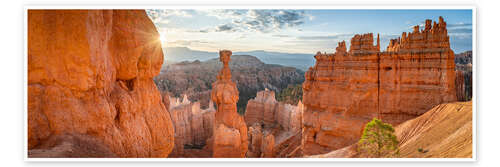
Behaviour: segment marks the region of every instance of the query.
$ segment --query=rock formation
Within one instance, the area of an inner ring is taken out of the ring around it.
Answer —
[[[266,88],[279,92],[284,89],[290,84],[301,84],[304,80],[304,72],[295,68],[272,64],[265,64],[256,57],[248,55],[232,55],[229,65],[232,75],[232,79],[236,84],[239,94],[239,100],[237,104],[238,111],[244,111],[248,100],[254,98],[257,92]],[[181,62],[164,66],[160,74],[154,78],[155,82],[161,91],[170,91],[173,96],[180,96],[186,93],[190,101],[199,101],[202,109],[207,108],[211,93],[211,84],[216,81],[217,74],[223,65],[218,59],[211,59],[206,61]]]
[[[260,124],[256,123],[248,127],[249,145],[248,150],[246,157],[251,157],[249,158],[256,157],[261,157],[262,149],[262,144],[263,136],[262,127]]]
[[[456,73],[456,82],[457,100],[462,101],[468,101],[472,99],[473,90],[472,89],[472,83],[473,85],[472,78],[473,71],[472,66],[472,60],[473,58],[472,51],[468,51],[455,55]]]
[[[349,52],[346,48],[345,42],[340,42],[334,54],[318,53],[315,56],[316,64],[307,71],[305,75],[306,80],[303,85],[303,104],[304,102],[302,148],[305,155],[321,154],[353,144],[359,139],[364,125],[375,116],[395,125],[418,116],[439,104],[456,100],[454,54],[449,45],[449,39],[446,28],[446,24],[441,17],[438,22],[431,26],[431,21],[427,19],[425,28],[422,32],[417,25],[412,33],[403,33],[402,37],[391,41],[385,52],[380,52],[380,39],[377,35],[377,44],[373,45],[373,34],[356,35],[352,38]]]
[[[275,101],[275,92],[267,89],[263,91],[257,92],[256,98],[249,100],[245,113],[245,122],[250,126],[257,123],[265,127],[273,127],[278,126],[284,130],[289,131],[300,131],[302,126],[301,124],[302,116],[302,104],[299,100],[299,104],[296,106]]]
[[[120,157],[167,157],[174,146],[174,132],[170,116],[162,102],[162,98],[152,78],[159,73],[163,62],[163,55],[156,28],[143,10],[28,10],[28,86],[28,150],[38,149],[47,145],[49,138],[66,139],[70,142],[91,141],[92,145],[106,147],[113,153]],[[75,149],[79,147],[78,143],[73,143]],[[86,139],[78,139],[82,135]]]
[[[190,102],[185,94],[183,99],[175,98],[170,98],[166,93],[163,99],[169,99],[168,104],[164,100],[165,106],[170,106],[168,110],[171,116],[175,131],[175,147],[169,157],[185,157],[189,152],[185,153],[185,148],[198,149],[202,149],[207,144],[207,140],[212,136],[213,132],[213,128],[215,120],[215,110],[211,101],[210,100],[209,108],[205,109],[200,109],[200,102]]]
[[[231,72],[229,68],[229,63],[232,52],[227,50],[222,50],[220,53],[220,60],[223,64],[223,67],[217,77],[217,81],[213,83],[211,98],[215,103],[217,107],[217,110],[215,114],[215,121],[213,139],[213,157],[240,158],[244,157],[248,149],[248,144],[247,127],[243,118],[243,117],[238,114],[236,104],[238,101],[238,91],[235,83],[231,81]]]
[[[299,101],[298,106],[277,102],[275,98],[275,93],[267,89],[263,91],[258,92],[256,98],[249,101],[247,107],[244,118],[249,128],[249,142],[250,140],[249,151],[246,157],[286,157],[300,145],[301,138],[302,116],[303,107],[301,102]]]

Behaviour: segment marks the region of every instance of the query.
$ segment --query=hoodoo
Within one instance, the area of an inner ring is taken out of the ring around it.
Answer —
[[[302,111],[303,107],[301,102],[299,101],[297,106],[295,106],[281,102],[276,101],[275,96],[275,92],[267,89],[264,90],[257,93],[256,97],[248,102],[244,117],[249,129],[249,141],[250,143],[247,157],[290,157],[299,156],[301,152],[295,151],[300,149],[301,139],[301,129]]]
[[[217,109],[215,116],[215,124],[213,138],[213,157],[240,158],[244,157],[248,149],[248,143],[247,128],[244,119],[237,112],[238,92],[237,88],[234,82],[231,81],[231,72],[229,68],[229,63],[232,52],[228,50],[222,50],[220,53],[220,60],[223,64],[223,67],[217,77],[217,81],[212,86],[211,98],[215,102]]]
[[[120,157],[167,157],[174,147],[174,131],[170,116],[162,102],[162,98],[152,78],[159,73],[163,62],[163,55],[158,32],[144,10],[28,10],[28,86],[28,150],[44,154],[36,157],[45,157],[53,155],[57,157],[68,157],[78,155],[78,157],[94,157],[101,153],[95,151],[95,147],[106,152],[110,151]],[[45,150],[59,151],[51,148],[64,148],[58,153],[40,151]],[[64,151],[72,153],[65,155]],[[100,157],[109,157],[108,154]],[[67,148],[68,143],[72,148]]]
[[[380,41],[377,35],[377,44],[373,45],[374,39],[372,33],[361,35],[356,35],[352,38],[350,47],[348,52],[344,41],[339,43],[335,53],[330,54],[316,53],[315,58],[317,63],[307,71],[305,75],[306,80],[303,85],[303,101],[304,105],[302,146],[304,155],[321,154],[353,144],[359,139],[364,125],[375,116],[395,125],[416,117],[422,114],[438,104],[456,101],[454,52],[450,48],[449,39],[446,28],[446,23],[441,16],[438,23],[427,20],[423,31],[416,25],[413,32],[403,33],[401,38],[391,40],[386,52],[380,52]]]
[[[175,132],[175,144],[174,148],[169,157],[184,157],[189,156],[190,152],[184,150],[185,147],[190,148],[201,149],[207,144],[207,140],[212,136],[213,132],[213,126],[215,115],[215,110],[212,101],[209,102],[209,108],[205,109],[200,109],[200,102],[192,102],[188,100],[187,95],[184,95],[183,99],[173,97],[169,97],[168,93],[165,93],[164,98],[164,105],[169,107],[167,109],[170,114],[174,126]],[[206,154],[205,157],[211,154]]]

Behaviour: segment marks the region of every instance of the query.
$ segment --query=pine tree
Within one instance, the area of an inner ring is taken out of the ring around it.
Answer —
[[[398,146],[399,142],[397,138],[394,133],[395,131],[393,127],[387,123],[383,123],[380,119],[373,118],[373,120],[368,123],[365,127],[362,134],[361,138],[358,143],[358,151],[362,157],[382,158],[389,157],[395,157],[399,156],[399,150]]]

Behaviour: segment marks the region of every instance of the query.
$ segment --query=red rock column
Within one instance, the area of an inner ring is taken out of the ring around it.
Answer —
[[[233,158],[244,157],[248,149],[247,128],[244,120],[242,116],[238,115],[236,105],[239,93],[234,82],[231,81],[231,75],[228,63],[229,63],[232,52],[227,50],[220,51],[220,60],[223,64],[223,69],[218,73],[217,80],[213,85],[211,97],[216,104],[217,108],[215,115],[215,121],[213,147],[213,157],[220,157]]]

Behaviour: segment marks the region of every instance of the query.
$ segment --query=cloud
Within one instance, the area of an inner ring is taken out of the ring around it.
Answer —
[[[192,13],[195,11],[191,10],[187,10],[169,9],[147,9],[146,12],[153,22],[154,23],[159,25],[160,26],[166,26],[170,21],[170,20],[173,16],[182,17],[187,17],[189,18],[193,16]]]
[[[249,10],[247,13],[247,18],[250,20],[245,22],[247,26],[248,25],[250,29],[255,30],[261,32],[270,32],[270,31],[293,27],[303,24],[305,16],[304,11],[292,10]]]
[[[341,34],[327,35],[309,36],[300,36],[296,38],[299,40],[306,40],[311,41],[311,40],[315,41],[322,40],[331,40],[344,39],[342,40],[350,39],[350,38],[355,35],[352,33],[349,33],[345,34]]]
[[[234,19],[239,18],[246,13],[246,10],[225,9],[211,9],[209,10],[199,10],[203,15],[217,17],[215,18],[222,19]]]
[[[271,9],[261,10],[220,9],[212,10],[183,10],[161,9],[146,10],[148,15],[157,26],[166,27],[174,17],[193,17],[193,14],[216,17],[222,24],[209,28],[204,28],[196,31],[200,33],[217,32],[260,32],[262,33],[277,32],[281,30],[298,26],[303,24],[308,20],[313,20],[314,16],[306,13],[302,10],[269,10]]]
[[[202,44],[207,44],[211,43],[207,41],[195,40],[175,40],[177,41],[168,42],[169,46],[173,45],[174,46],[189,46],[199,44],[197,45]]]
[[[459,22],[460,23],[448,24],[447,23],[447,28],[464,27],[471,27],[472,25],[471,23],[467,23]]]
[[[274,37],[283,38],[292,37],[290,35],[276,34],[271,36]]]
[[[236,30],[230,25],[228,24],[222,24],[224,25],[220,25],[215,28],[215,31],[218,32],[231,32]]]
[[[230,22],[223,25],[219,25],[215,27],[212,31],[219,32],[260,32],[265,33],[279,31],[283,29],[294,27],[304,24],[306,17],[310,19],[314,19],[314,17],[310,15],[305,14],[305,12],[301,10],[202,10],[201,12],[205,13],[208,16],[213,16],[219,19],[224,20],[230,20]]]
[[[455,39],[461,40],[466,39],[472,39],[472,32],[473,28],[471,23],[467,23],[459,22],[460,23],[447,24],[448,32],[449,36]]]
[[[450,29],[448,30],[449,34],[460,33],[466,33],[471,34],[472,32],[472,28],[456,28],[454,29]]]

